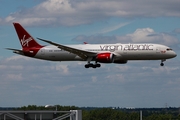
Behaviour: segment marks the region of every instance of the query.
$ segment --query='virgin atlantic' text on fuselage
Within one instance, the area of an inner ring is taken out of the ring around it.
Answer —
[[[131,50],[135,51],[140,50],[153,50],[153,45],[151,44],[128,44],[124,45],[100,45],[101,52],[102,51],[110,51],[125,50]]]

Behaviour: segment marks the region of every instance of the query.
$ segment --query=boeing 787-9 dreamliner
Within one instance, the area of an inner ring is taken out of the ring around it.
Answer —
[[[51,45],[44,46],[39,44],[19,23],[13,23],[19,39],[22,49],[17,49],[7,48],[8,50],[12,50],[14,53],[34,58],[52,61],[87,61],[87,64],[85,64],[85,68],[90,68],[88,67],[96,68],[101,66],[100,62],[101,63],[109,63],[124,64],[128,62],[130,60],[161,60],[160,66],[164,66],[163,62],[167,59],[173,58],[176,57],[176,53],[169,47],[164,45],[158,44],[147,43],[137,44],[123,44],[119,43],[115,44],[88,44],[68,45],[64,45],[60,44],[47,40],[39,38],[36,39],[38,39],[45,42],[50,44]],[[91,62],[94,61],[94,63]]]

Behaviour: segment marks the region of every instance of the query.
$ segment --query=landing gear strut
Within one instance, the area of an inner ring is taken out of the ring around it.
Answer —
[[[161,60],[160,66],[164,66],[164,63],[163,62],[167,60]]]

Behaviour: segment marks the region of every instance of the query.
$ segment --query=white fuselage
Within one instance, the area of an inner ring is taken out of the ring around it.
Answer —
[[[115,60],[163,60],[172,58],[176,56],[176,54],[173,50],[166,46],[158,44],[82,44],[78,45],[66,45],[72,48],[80,49],[81,50],[93,52],[98,54],[99,53],[103,53],[107,52],[112,53],[115,55]],[[34,57],[40,59],[55,61],[83,61],[83,59],[77,55],[63,50],[55,46],[51,45],[47,46],[45,46],[40,49]]]

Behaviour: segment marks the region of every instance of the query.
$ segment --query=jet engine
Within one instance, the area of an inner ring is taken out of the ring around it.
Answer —
[[[96,56],[96,60],[97,62],[106,63],[112,63],[114,60],[114,54],[110,53],[100,53]]]

